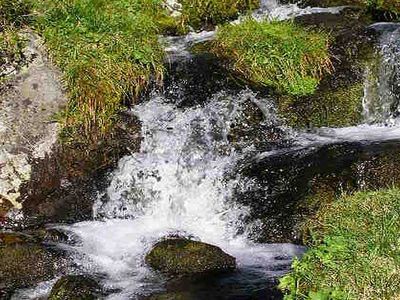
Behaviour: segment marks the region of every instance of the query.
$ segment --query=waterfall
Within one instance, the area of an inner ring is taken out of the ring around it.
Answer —
[[[363,102],[364,112],[364,116],[367,123],[379,123],[389,125],[395,125],[399,122],[398,118],[400,111],[399,103],[400,101],[400,27],[394,23],[377,23],[371,27],[381,33],[379,49],[380,58],[377,65],[369,66],[366,71],[366,78],[364,86],[364,97]]]
[[[155,95],[149,101],[135,107],[133,112],[142,122],[143,141],[140,152],[124,157],[120,162],[118,167],[111,175],[111,182],[108,188],[100,194],[94,206],[94,216],[96,221],[85,222],[60,228],[76,235],[82,242],[68,250],[75,253],[75,261],[84,272],[104,274],[105,278],[104,285],[110,290],[119,290],[119,293],[112,295],[109,299],[124,299],[153,292],[161,288],[163,281],[144,265],[144,254],[162,237],[180,235],[216,245],[237,258],[240,270],[258,274],[258,278],[270,278],[283,273],[290,264],[291,259],[302,251],[302,247],[288,244],[273,245],[256,245],[247,238],[246,232],[239,234],[236,229],[245,227],[241,222],[247,213],[247,209],[231,201],[233,188],[249,189],[252,185],[245,178],[226,176],[236,163],[251,147],[240,152],[234,150],[228,141],[229,127],[239,120],[245,101],[256,102],[263,107],[268,122],[278,122],[274,114],[268,115],[269,100],[257,100],[254,93],[246,90],[236,95],[220,92],[214,95],[206,105],[186,108],[179,108],[161,95]]]

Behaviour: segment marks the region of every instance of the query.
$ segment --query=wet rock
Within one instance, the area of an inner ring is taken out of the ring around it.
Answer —
[[[282,129],[280,121],[276,116],[276,110],[271,106],[266,106],[262,100],[258,100],[255,96],[255,94],[249,94],[249,96],[241,106],[237,117],[230,127],[228,137],[229,142],[238,150],[242,150],[246,148],[251,147],[258,151],[268,151],[278,146],[283,146],[288,143],[285,131]]]
[[[339,14],[324,13],[300,16],[295,19],[297,23],[317,30],[324,29],[332,34],[330,49],[334,70],[331,74],[325,76],[322,80],[317,91],[313,95],[304,97],[278,96],[278,106],[280,114],[286,119],[289,125],[299,128],[322,127],[341,127],[359,124],[362,120],[362,101],[364,94],[364,87],[365,73],[368,66],[375,63],[378,57],[376,49],[377,39],[376,33],[367,26],[372,22],[364,10],[355,8],[346,8]]]
[[[249,208],[249,214],[243,222],[249,225],[246,229],[254,240],[261,242],[283,242],[302,243],[305,234],[302,230],[302,224],[316,212],[321,205],[325,205],[335,200],[342,192],[351,193],[358,190],[387,188],[400,183],[400,166],[398,145],[397,141],[367,144],[361,143],[341,143],[308,148],[301,151],[295,150],[259,158],[249,161],[242,165],[234,172],[235,176],[238,172],[252,181],[252,188],[244,192],[238,190],[235,196],[235,200]]]
[[[0,244],[0,290],[7,291],[14,290],[18,288],[30,287],[40,282],[50,280],[65,269],[66,264],[66,260],[58,254],[47,249],[41,245],[23,242],[21,238],[17,236],[9,236],[6,240],[7,243]]]
[[[187,274],[210,273],[231,271],[235,269],[236,265],[236,261],[235,258],[225,253],[218,247],[200,242],[180,238],[176,239],[170,239],[158,242],[146,256],[146,263],[156,270],[158,270],[170,274]]]
[[[81,275],[68,275],[70,276],[65,276],[58,280],[52,289],[48,300],[74,300],[78,299],[87,300],[98,299],[101,295],[101,288],[99,284],[94,280],[88,277]]]

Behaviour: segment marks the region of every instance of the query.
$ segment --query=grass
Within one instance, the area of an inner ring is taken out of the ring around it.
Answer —
[[[316,218],[306,225],[311,235],[310,247],[301,260],[296,260],[293,264],[293,271],[281,279],[280,287],[286,292],[285,299],[328,299],[380,300],[400,298],[400,241],[399,237],[400,227],[400,189],[391,189],[372,192],[359,192],[353,195],[344,196],[340,199],[320,210]]]
[[[398,19],[400,16],[400,1],[398,0],[364,0],[368,7],[372,9],[377,9],[385,12],[389,14],[391,16],[387,16],[393,19],[397,17]]]
[[[184,22],[196,29],[213,26],[217,25],[229,20],[232,20],[238,17],[240,13],[245,13],[259,7],[259,0],[183,0],[179,2],[182,4],[182,13]]]
[[[218,57],[224,60],[228,69],[239,75],[242,79],[256,85],[271,87],[281,93],[299,96],[312,94],[316,89],[324,73],[331,71],[332,66],[328,51],[329,37],[327,33],[319,32],[304,28],[291,22],[258,22],[249,18],[238,25],[228,24],[222,26],[218,32],[211,51]]]
[[[30,6],[26,1],[18,0],[0,0],[0,77],[2,77],[1,73],[4,72],[3,67],[9,65],[17,65],[24,60],[23,48],[25,47],[25,39],[20,34],[20,30],[25,26],[30,23],[31,19],[29,12],[30,12]]]
[[[63,72],[65,84],[68,88],[70,100],[68,108],[62,117],[64,125],[64,136],[75,138],[81,134],[87,139],[94,141],[108,133],[114,122],[117,112],[121,109],[123,101],[134,101],[135,97],[145,88],[152,78],[158,81],[162,79],[164,68],[163,64],[164,56],[164,51],[158,40],[158,34],[162,32],[164,22],[168,15],[160,0],[37,0],[35,4],[35,8],[39,15],[37,22],[37,28],[43,36],[53,59]]]

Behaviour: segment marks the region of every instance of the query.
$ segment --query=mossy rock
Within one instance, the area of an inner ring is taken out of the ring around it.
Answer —
[[[315,95],[308,97],[294,97],[282,96],[278,104],[281,115],[285,118],[288,125],[295,127],[342,127],[356,125],[362,120],[362,101],[364,88],[362,83],[356,83],[347,87],[340,87],[333,91],[325,90],[318,90]]]
[[[6,237],[3,236],[3,242],[0,246],[0,289],[13,289],[27,287],[34,285],[40,282],[50,280],[65,268],[66,262],[60,255],[52,252],[40,245],[27,243],[24,241],[24,237],[16,235]]]
[[[101,295],[101,287],[95,280],[85,276],[81,275],[69,275],[65,276],[58,280],[52,289],[48,300],[90,300],[98,299]]]
[[[231,271],[235,269],[236,265],[236,259],[215,246],[200,242],[181,238],[169,239],[158,242],[146,256],[146,263],[154,269],[170,274],[186,274],[213,273]]]
[[[379,60],[376,47],[377,41],[377,34],[367,28],[371,21],[364,11],[356,8],[346,8],[339,14],[316,14],[298,17],[295,22],[307,27],[316,28],[322,28],[331,33],[331,39],[330,52],[333,58],[333,72],[325,76],[314,94],[306,96],[277,95],[278,109],[280,115],[287,121],[288,125],[298,128],[329,127],[343,127],[356,125],[362,122],[363,118],[362,102],[364,95],[364,85],[366,69],[375,70],[374,66]]]

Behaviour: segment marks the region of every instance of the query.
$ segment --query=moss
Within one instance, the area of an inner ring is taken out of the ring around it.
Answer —
[[[328,51],[328,34],[318,31],[310,30],[290,22],[259,22],[249,19],[237,25],[228,24],[221,27],[212,48],[213,53],[225,61],[227,68],[237,74],[244,80],[254,85],[272,87],[281,93],[293,95],[308,95],[314,93],[323,74],[331,71],[331,63]]]
[[[286,120],[289,126],[304,128],[305,127],[344,127],[358,124],[362,119],[362,100],[364,92],[364,88],[362,83],[356,83],[348,87],[341,87],[333,91],[327,90],[321,91],[317,91],[315,95],[308,97],[295,97],[285,96],[281,97],[278,103],[279,112]]]
[[[204,243],[179,238],[162,241],[156,244],[146,256],[146,262],[152,267],[157,270],[172,274],[189,274],[209,272],[215,272],[228,271],[234,269],[236,265],[234,258],[223,252],[220,248]]]
[[[259,0],[183,0],[179,2],[182,4],[182,17],[184,21],[195,29],[199,29],[217,25],[229,20],[232,20],[238,17],[240,13],[251,11],[259,7]]]
[[[52,289],[48,300],[73,300],[77,299],[86,300],[93,300],[98,299],[101,293],[101,289],[98,283],[94,280],[90,278],[80,275],[76,276],[71,275],[65,276],[58,280]]]
[[[400,229],[400,190],[395,189],[372,192],[360,192],[350,196],[343,196],[332,204],[321,209],[315,221],[309,225],[313,238],[308,251],[300,261],[296,260],[293,264],[293,272],[281,279],[281,288],[287,292],[285,299],[396,299],[400,293],[400,271],[399,267],[400,257],[398,233]]]
[[[23,243],[15,239],[11,244],[11,240],[8,245],[0,245],[0,281],[3,287],[16,288],[26,287],[44,281],[52,279],[63,267],[63,261],[57,256],[39,245]]]

